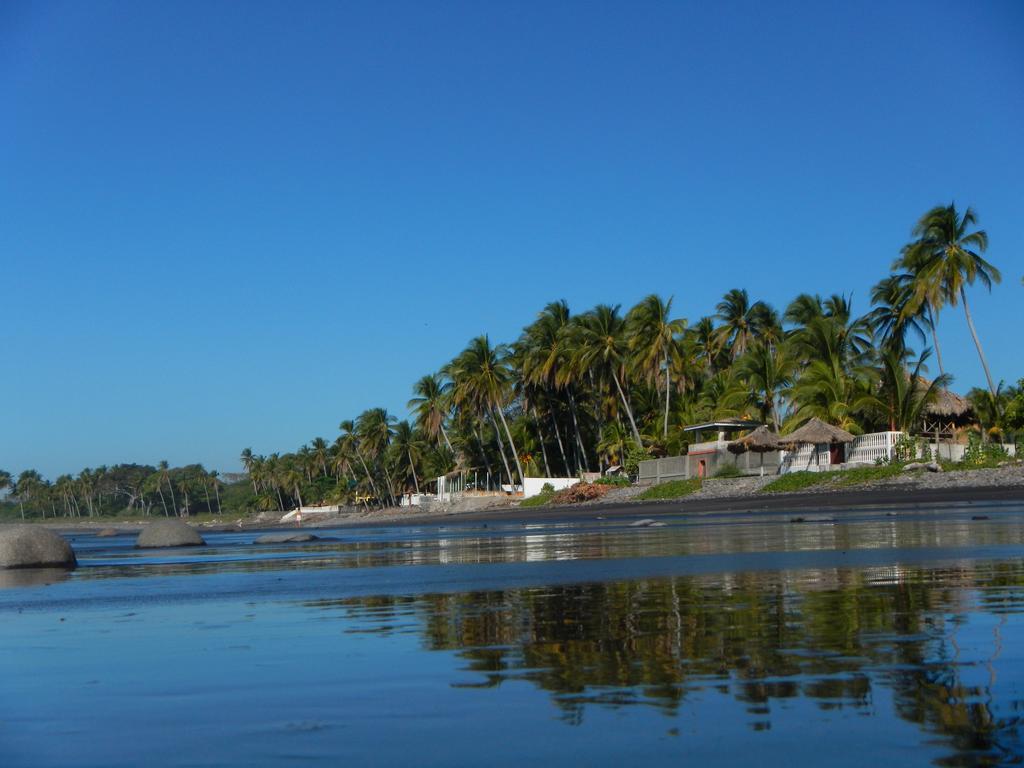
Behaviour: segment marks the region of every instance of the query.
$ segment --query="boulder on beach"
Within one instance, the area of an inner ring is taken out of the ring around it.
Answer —
[[[255,544],[268,544],[299,543],[312,541],[320,539],[318,536],[308,533],[279,533],[275,534],[266,534],[255,539]]]
[[[150,523],[140,532],[135,545],[140,548],[158,548],[206,545],[201,535],[188,525],[178,520],[169,519]]]
[[[76,557],[69,543],[62,537],[54,532],[40,526],[18,524],[0,527],[0,568],[74,568],[77,564]]]

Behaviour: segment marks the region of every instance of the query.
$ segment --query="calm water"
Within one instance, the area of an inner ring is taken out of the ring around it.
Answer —
[[[74,537],[82,568],[73,574],[0,574],[0,766],[239,765],[523,765],[525,761],[570,761],[575,764],[954,765],[1018,764],[1024,752],[1020,721],[1024,700],[1024,508],[1020,505],[834,515],[713,516],[642,529],[617,520],[317,531],[333,540],[297,545],[256,547],[253,534],[211,534],[207,549],[136,552],[131,538]]]

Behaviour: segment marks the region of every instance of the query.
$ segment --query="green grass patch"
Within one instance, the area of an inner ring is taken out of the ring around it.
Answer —
[[[820,473],[804,471],[791,472],[781,476],[762,487],[761,492],[766,493],[782,493],[796,491],[821,484],[828,481],[828,473]]]
[[[680,498],[691,494],[701,489],[701,481],[698,477],[693,479],[670,481],[649,487],[636,497],[642,500],[666,500]]]
[[[797,491],[816,486],[826,486],[830,488],[841,488],[899,476],[903,470],[903,464],[889,464],[887,465],[855,467],[850,469],[825,472],[794,472],[783,475],[761,488],[762,493],[781,493]]]
[[[555,492],[542,491],[542,492],[534,496],[527,498],[520,502],[519,506],[524,508],[545,506],[550,504]]]
[[[725,479],[730,478],[739,478],[744,476],[742,471],[735,464],[725,464],[712,476],[715,478]]]

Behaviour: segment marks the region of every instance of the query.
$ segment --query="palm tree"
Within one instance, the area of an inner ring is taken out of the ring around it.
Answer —
[[[875,308],[866,315],[872,329],[882,348],[900,354],[907,350],[906,337],[908,331],[912,331],[922,343],[926,340],[925,329],[934,330],[923,303],[915,313],[910,311],[913,301],[913,275],[904,272],[890,275],[879,282],[872,288],[871,301]],[[942,373],[941,358],[937,358]]]
[[[496,413],[503,427],[521,480],[525,477],[517,450],[505,416],[506,398],[512,383],[512,373],[507,363],[509,351],[505,345],[492,346],[487,335],[482,335],[471,340],[466,348],[451,364],[452,377],[456,401],[475,403],[485,406],[492,414]]]
[[[450,451],[454,450],[445,429],[444,423],[449,411],[449,395],[452,383],[446,381],[438,374],[430,374],[419,379],[413,387],[414,397],[408,401],[407,406],[415,415],[417,427],[434,440],[440,435]]]
[[[211,470],[208,474],[214,490],[218,508],[218,515],[222,513],[221,498],[220,500],[219,489],[220,484],[219,477],[219,472],[215,470]]]
[[[356,457],[363,470],[371,490],[383,509],[383,499],[379,492],[363,455],[360,438],[356,431],[355,423],[350,420],[344,420],[338,426],[342,434],[339,439],[346,453],[349,452]]]
[[[395,503],[393,483],[384,457],[394,435],[393,427],[397,420],[384,409],[379,407],[366,410],[356,419],[356,430],[360,438],[360,444],[377,463],[384,472],[388,488],[388,495],[393,505]]]
[[[325,439],[321,437],[317,437],[312,440],[310,447],[310,459],[315,466],[319,467],[324,477],[328,477],[328,472],[327,465],[329,453],[329,447]]]
[[[729,349],[730,355],[734,360],[744,354],[758,334],[758,325],[762,323],[769,325],[777,324],[777,318],[767,305],[760,301],[751,306],[747,291],[743,289],[733,289],[726,293],[722,300],[717,306],[717,317],[722,323],[718,330],[723,348]]]
[[[623,383],[627,372],[628,348],[625,330],[625,322],[619,313],[620,306],[600,305],[578,317],[572,327],[572,348],[570,352],[572,364],[576,371],[590,373],[599,385],[611,379],[620,398],[632,430],[633,437],[639,447],[643,444]]]
[[[737,371],[741,380],[745,381],[748,389],[761,414],[761,420],[766,423],[771,422],[776,434],[781,426],[778,410],[778,402],[780,394],[791,382],[791,364],[787,354],[783,348],[774,348],[770,343],[762,342],[754,345],[747,354],[737,362]]]
[[[240,460],[245,470],[249,475],[252,482],[254,494],[259,492],[254,471],[257,461],[254,456],[251,448],[245,448],[241,453]]]
[[[967,323],[982,364],[991,396],[996,398],[996,389],[970,311],[966,291],[977,279],[991,291],[992,284],[1001,282],[1000,271],[982,257],[988,246],[988,238],[985,230],[973,229],[977,224],[977,216],[970,206],[961,216],[953,203],[947,206],[937,206],[928,211],[917,223],[912,233],[917,238],[904,249],[903,255],[893,268],[905,269],[913,274],[915,308],[926,302],[935,317],[944,304],[955,306],[962,301]]]
[[[31,503],[36,495],[38,495],[43,485],[43,480],[39,473],[32,469],[21,472],[14,486],[14,492],[18,498],[21,516],[24,521],[25,517],[25,502],[28,501]]]
[[[929,351],[924,351],[914,364],[913,370],[908,372],[903,354],[891,349],[882,353],[881,384],[877,393],[865,393],[857,403],[857,410],[875,410],[883,415],[890,431],[910,432],[922,422],[927,406],[934,402],[940,390],[952,381],[948,375],[940,375],[930,382],[925,379],[923,375]]]
[[[407,461],[410,472],[412,476],[416,493],[420,493],[416,468],[417,461],[422,459],[423,451],[423,445],[417,432],[407,421],[403,420],[396,425],[392,445],[394,451],[401,461]]]
[[[166,460],[161,460],[158,465],[158,469],[164,482],[169,486],[172,503],[172,507],[177,517],[179,513],[174,493],[174,484],[171,482],[169,464]]]
[[[552,400],[560,399],[562,392],[566,395],[574,434],[573,449],[577,473],[580,469],[589,469],[583,441],[575,394],[577,376],[570,363],[568,351],[571,345],[569,340],[572,318],[567,302],[562,300],[547,304],[533,323],[525,328],[517,346],[521,347],[522,375],[525,383],[538,387],[549,395]],[[565,453],[554,408],[548,410],[555,436],[565,461]]]
[[[667,439],[670,402],[672,359],[677,350],[674,338],[685,331],[686,325],[684,320],[670,318],[673,296],[665,302],[655,294],[650,294],[631,309],[626,319],[628,342],[634,368],[650,383],[654,384],[663,372],[665,381],[663,430],[662,437]]]

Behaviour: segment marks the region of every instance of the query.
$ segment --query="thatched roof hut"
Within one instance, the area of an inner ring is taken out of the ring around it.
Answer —
[[[948,418],[957,420],[969,415],[972,411],[971,403],[966,398],[946,389],[938,389],[934,401],[925,406],[925,411],[928,415]]]
[[[728,451],[738,454],[748,451],[758,452],[762,453],[779,449],[779,436],[765,426],[762,425],[745,436],[728,444]]]
[[[834,445],[852,442],[855,438],[852,434],[840,428],[828,424],[816,418],[812,418],[798,429],[788,435],[780,437],[779,442],[783,447],[790,448],[805,444],[825,444]]]

